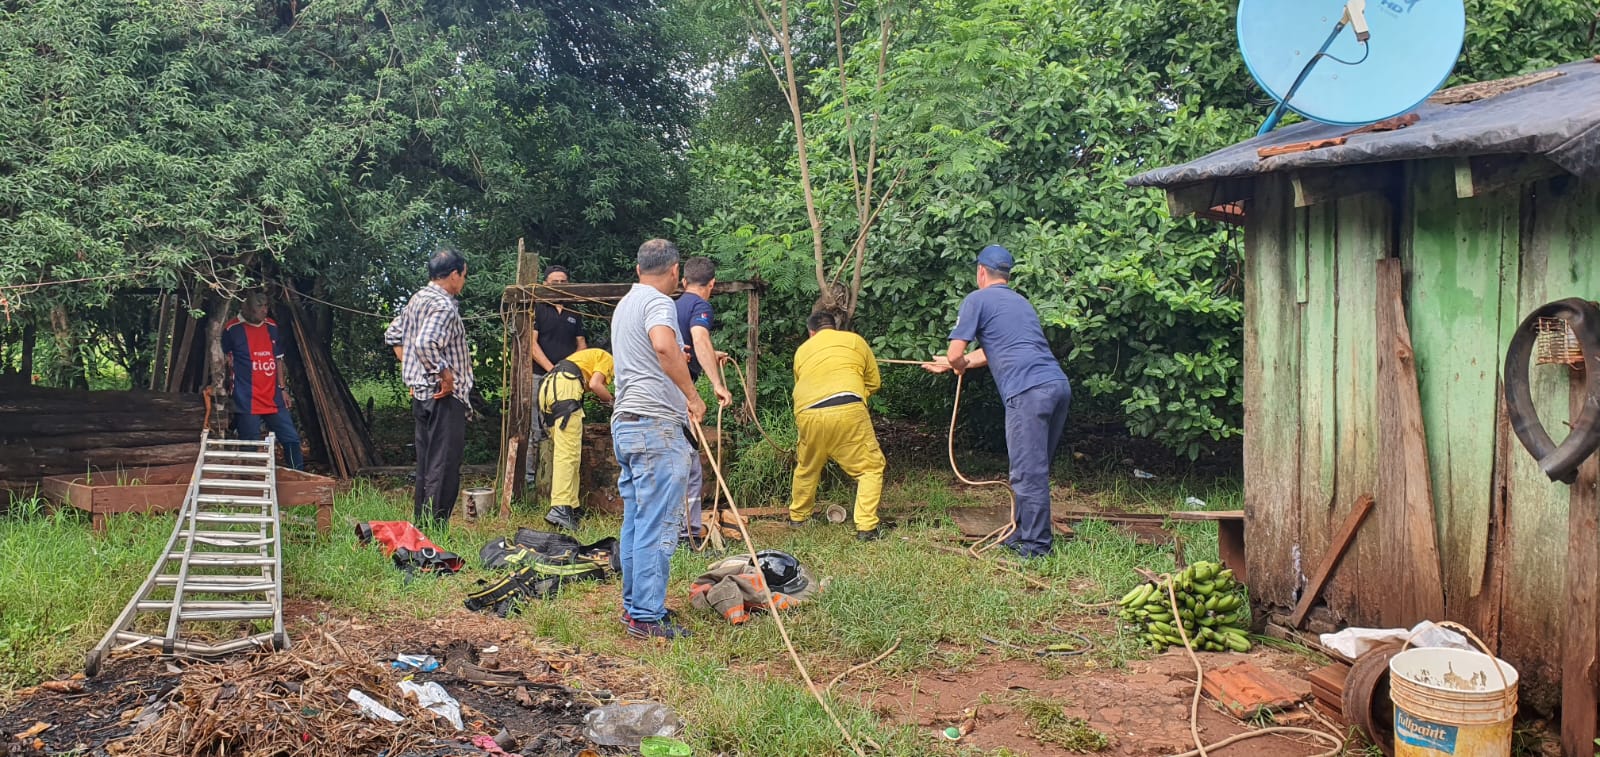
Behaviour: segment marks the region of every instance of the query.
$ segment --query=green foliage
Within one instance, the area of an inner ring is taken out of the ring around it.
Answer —
[[[1196,157],[1247,137],[1266,112],[1262,96],[1244,67],[1233,40],[1233,3],[1007,0],[945,0],[908,7],[862,3],[845,20],[857,40],[849,49],[849,104],[841,97],[827,57],[813,56],[806,130],[830,256],[842,254],[859,223],[849,190],[847,136],[876,132],[880,143],[879,187],[901,178],[870,239],[866,281],[855,325],[884,357],[922,357],[942,348],[959,299],[973,287],[973,255],[988,242],[1006,244],[1019,259],[1014,286],[1034,302],[1077,390],[1078,407],[1088,398],[1117,410],[1135,435],[1150,437],[1191,458],[1237,438],[1241,427],[1242,337],[1241,241],[1237,233],[1210,222],[1170,218],[1159,193],[1128,189],[1122,181],[1149,168]],[[769,309],[781,313],[767,334],[798,330],[783,314],[803,313],[817,294],[794,161],[778,163],[760,139],[727,137],[706,133],[691,155],[695,214],[678,224],[727,265],[770,280]],[[1594,2],[1574,0],[1468,2],[1469,30],[1457,81],[1495,78],[1592,54]],[[881,91],[873,86],[879,51],[875,31],[879,13],[894,13],[887,72]],[[800,39],[832,38],[824,5],[799,14]],[[720,88],[747,112],[758,103],[742,76]],[[921,405],[923,414],[936,414],[930,397],[949,397],[922,387],[910,399],[886,398],[894,406]],[[792,140],[792,128],[770,115],[760,125]]]
[[[10,105],[0,116],[0,288],[9,320],[42,326],[57,305],[70,315],[61,338],[118,337],[119,358],[136,384],[147,375],[153,300],[113,314],[117,293],[133,288],[176,292],[190,307],[228,296],[257,281],[272,281],[378,317],[333,317],[337,356],[359,376],[393,368],[379,341],[386,319],[423,280],[421,263],[435,244],[448,239],[467,252],[472,274],[464,310],[490,317],[472,322],[482,382],[492,388],[499,376],[499,290],[512,279],[517,238],[548,261],[568,264],[580,281],[618,278],[640,240],[659,233],[684,192],[681,147],[698,112],[690,76],[699,66],[697,30],[676,4],[617,0],[547,4],[339,0],[304,3],[147,0],[137,3],[88,0],[0,4],[0,93]],[[80,285],[14,289],[18,283],[76,279]]]

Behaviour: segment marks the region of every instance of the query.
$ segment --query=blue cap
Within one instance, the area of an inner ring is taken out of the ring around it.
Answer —
[[[980,252],[977,259],[978,264],[996,270],[1007,272],[1014,266],[1014,259],[1010,252],[1004,247],[997,245],[990,245],[983,248]]]

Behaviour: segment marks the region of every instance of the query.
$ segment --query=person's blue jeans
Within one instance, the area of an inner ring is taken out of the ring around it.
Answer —
[[[703,516],[702,512],[704,476],[703,465],[699,451],[692,448],[689,458],[689,473],[686,487],[685,510],[688,516],[688,524],[680,529],[680,536],[692,536],[696,539],[700,538],[703,526]]]
[[[1030,388],[1006,400],[1005,422],[1007,447],[1010,464],[1010,482],[1016,501],[1016,531],[1005,543],[1019,554],[1025,556],[1040,556],[1050,553],[1053,543],[1049,474],[1052,461],[1063,431],[1071,399],[1071,385],[1065,380],[1057,380]]]
[[[235,427],[241,439],[258,440],[262,438],[261,428],[263,424],[276,435],[277,442],[284,448],[287,465],[292,470],[303,470],[304,464],[301,448],[301,441],[290,415],[287,411],[280,410],[280,412],[266,415],[235,414]]]
[[[620,468],[618,490],[625,506],[619,539],[623,610],[636,621],[658,621],[664,619],[670,558],[676,550],[689,475],[691,449],[681,422],[617,412],[612,419],[613,449]]]

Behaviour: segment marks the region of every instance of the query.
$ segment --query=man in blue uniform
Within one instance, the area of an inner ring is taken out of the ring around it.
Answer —
[[[733,399],[717,366],[725,354],[716,350],[711,339],[711,331],[715,325],[714,313],[709,300],[716,283],[714,262],[704,257],[690,258],[682,267],[684,291],[676,301],[678,323],[688,352],[691,381],[697,381],[702,374],[708,376],[719,405],[726,409]],[[697,447],[691,458],[690,476],[686,499],[687,517],[684,530],[679,537],[685,540],[705,538],[702,510],[704,476],[700,451]]]
[[[976,274],[978,288],[962,301],[946,354],[922,366],[935,374],[950,371],[962,374],[968,369],[989,365],[1005,407],[1006,442],[1010,464],[1010,483],[1016,500],[1015,531],[1004,544],[1022,557],[1046,556],[1052,548],[1049,469],[1062,433],[1071,399],[1070,384],[1046,341],[1037,313],[1028,301],[1008,286],[1014,259],[1006,248],[992,244],[979,252]],[[980,348],[967,352],[974,341]]]

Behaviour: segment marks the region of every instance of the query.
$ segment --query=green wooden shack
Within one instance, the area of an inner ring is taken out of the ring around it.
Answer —
[[[1573,485],[1551,481],[1512,432],[1503,396],[1506,348],[1526,316],[1543,303],[1570,297],[1600,301],[1600,63],[1586,60],[1519,78],[1445,90],[1416,110],[1416,121],[1396,130],[1353,132],[1350,128],[1302,122],[1186,163],[1138,175],[1130,185],[1165,189],[1173,216],[1199,213],[1245,226],[1245,536],[1249,585],[1258,612],[1285,626],[1358,502],[1370,495],[1376,504],[1318,595],[1308,623],[1313,631],[1341,626],[1400,627],[1428,618],[1463,622],[1522,672],[1523,707],[1548,713],[1586,701],[1590,733],[1595,717],[1597,607],[1595,583],[1600,561],[1593,458]],[[1541,421],[1560,440],[1573,402],[1600,402],[1577,391],[1583,367],[1551,364],[1528,368]],[[1314,148],[1306,142],[1340,138],[1344,143]]]

